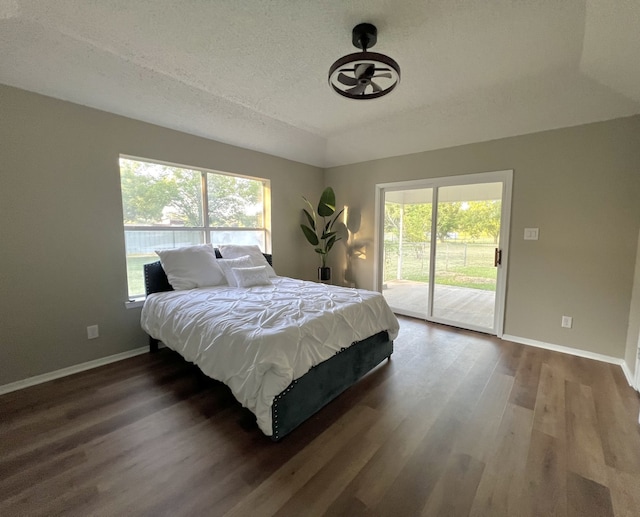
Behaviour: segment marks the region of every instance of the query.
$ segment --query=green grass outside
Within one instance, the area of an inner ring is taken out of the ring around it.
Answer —
[[[127,275],[129,290],[129,296],[144,295],[145,291],[143,266],[144,264],[154,262],[158,260],[158,256],[154,253],[153,254],[143,255],[131,255],[127,256]]]
[[[436,260],[436,284],[471,288],[492,291],[496,291],[496,277],[497,271],[493,264],[495,246],[490,243],[448,243],[438,244]],[[404,243],[403,248],[403,259],[401,275],[401,279],[427,283],[429,279],[429,260],[428,255],[429,243]],[[385,258],[384,281],[397,280],[397,271],[398,259],[397,244],[391,243],[385,243]]]

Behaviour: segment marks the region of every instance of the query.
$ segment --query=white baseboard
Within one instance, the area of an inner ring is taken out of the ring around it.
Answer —
[[[0,395],[8,393],[53,380],[91,369],[95,368],[149,352],[149,347],[145,346],[139,348],[105,357],[43,374],[0,386]]]
[[[617,365],[621,367],[627,381],[631,387],[635,388],[632,375],[624,359],[574,348],[557,345],[511,335],[503,334],[502,339],[534,347],[546,349],[580,357],[586,358]]]

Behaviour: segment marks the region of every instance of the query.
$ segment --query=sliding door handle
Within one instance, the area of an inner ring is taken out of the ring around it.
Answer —
[[[499,267],[497,266],[501,265],[502,255],[502,250],[498,249],[500,248],[495,248],[494,259],[494,267]]]

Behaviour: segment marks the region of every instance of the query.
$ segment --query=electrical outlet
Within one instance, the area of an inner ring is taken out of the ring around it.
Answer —
[[[572,328],[572,317],[568,316],[562,316],[561,326],[564,328]]]
[[[99,337],[99,329],[98,325],[87,326],[87,338],[90,339],[94,339]]]

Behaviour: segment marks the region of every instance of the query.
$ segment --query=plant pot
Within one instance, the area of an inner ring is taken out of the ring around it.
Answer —
[[[331,279],[331,268],[329,267],[319,267],[318,270],[318,280],[321,282],[326,283],[330,281]]]

